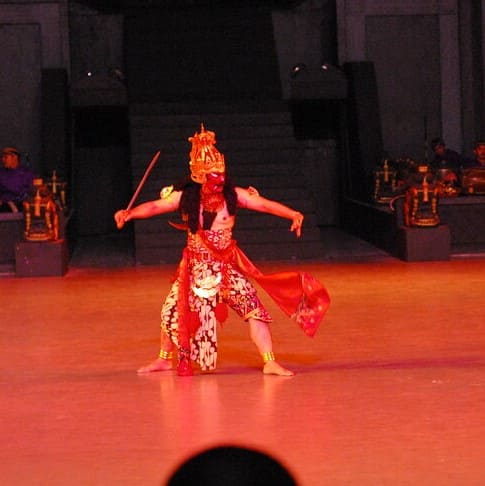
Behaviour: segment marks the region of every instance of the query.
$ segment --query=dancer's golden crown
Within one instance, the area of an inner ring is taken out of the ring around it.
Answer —
[[[191,177],[194,182],[203,184],[206,180],[206,175],[213,172],[225,172],[225,168],[224,155],[217,150],[214,145],[216,144],[215,132],[210,131],[206,131],[202,123],[200,133],[195,132],[193,136],[188,139],[192,144],[192,148],[190,154],[190,167]]]

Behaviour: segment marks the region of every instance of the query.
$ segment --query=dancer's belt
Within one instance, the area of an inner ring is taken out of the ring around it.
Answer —
[[[214,258],[212,254],[207,250],[201,249],[195,249],[190,251],[190,259],[196,262],[210,262],[214,260]]]

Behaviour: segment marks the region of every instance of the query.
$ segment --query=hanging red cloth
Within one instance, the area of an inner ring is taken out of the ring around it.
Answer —
[[[290,271],[264,275],[239,248],[235,246],[234,255],[237,266],[244,274],[255,279],[268,294],[279,306],[287,316],[295,320],[307,335],[313,337],[330,305],[330,297],[325,287],[313,276],[305,272]]]
[[[215,260],[230,262],[243,274],[254,279],[278,305],[287,316],[294,320],[308,336],[313,337],[330,305],[330,298],[326,289],[317,279],[307,272],[290,271],[264,275],[252,262],[237,245],[234,239],[232,245],[223,251],[219,251],[206,242],[206,248],[212,255]],[[199,324],[197,314],[191,311],[188,304],[189,282],[189,277],[188,273],[190,253],[186,247],[183,253],[183,257],[178,270],[180,289],[178,306],[179,318],[179,345],[187,347],[191,336],[195,334]],[[227,316],[227,307],[219,303],[217,315],[219,322],[223,322]]]

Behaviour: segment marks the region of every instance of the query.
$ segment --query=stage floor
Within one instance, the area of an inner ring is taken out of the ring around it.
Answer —
[[[7,486],[42,485],[102,486],[163,485],[176,466],[195,453],[219,445],[238,445],[263,451],[285,464],[301,486],[348,485],[483,485],[485,446],[485,322],[483,304],[485,285],[485,259],[478,258],[426,263],[406,263],[390,258],[365,262],[261,263],[264,272],[298,268],[313,273],[327,286],[332,298],[332,305],[315,338],[308,338],[261,292],[262,299],[276,319],[272,326],[276,355],[283,364],[297,372],[295,377],[263,376],[257,351],[250,341],[245,324],[233,314],[219,332],[220,347],[217,371],[180,379],[173,371],[140,376],[135,370],[158,355],[159,309],[175,267],[99,266],[71,266],[64,277],[20,278],[9,276],[0,279],[1,309],[0,371],[1,375],[0,428],[2,436],[0,484]]]

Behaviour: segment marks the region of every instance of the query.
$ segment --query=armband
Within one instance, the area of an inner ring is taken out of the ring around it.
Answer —
[[[167,199],[172,193],[174,189],[174,186],[172,185],[163,187],[160,193],[160,198],[163,199]]]
[[[250,185],[247,189],[248,192],[250,196],[258,196],[260,195],[258,190],[255,188],[251,186]]]

